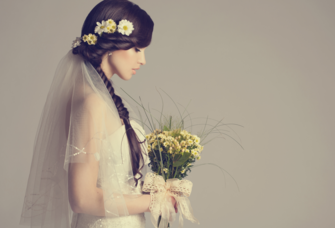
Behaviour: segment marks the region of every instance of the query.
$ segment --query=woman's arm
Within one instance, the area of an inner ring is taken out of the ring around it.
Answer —
[[[79,213],[83,213],[98,216],[105,216],[105,212],[103,198],[103,193],[102,189],[96,187],[96,183],[98,174],[98,163],[92,154],[90,162],[84,163],[71,163],[69,167],[68,180],[68,184],[69,202],[71,207],[74,212]],[[140,195],[139,197],[135,197],[127,195],[123,195],[129,215],[136,214],[145,212],[149,212],[150,195]]]
[[[79,213],[84,213],[99,216],[105,216],[104,200],[102,189],[96,187],[99,169],[99,161],[97,161],[94,155],[95,152],[99,152],[101,144],[99,137],[104,137],[99,135],[103,130],[105,126],[104,118],[105,120],[105,108],[104,104],[99,97],[94,94],[92,94],[81,100],[77,101],[72,104],[74,111],[72,122],[73,139],[76,140],[72,142],[76,147],[85,148],[86,153],[73,156],[68,168],[68,192],[70,205],[73,211]],[[115,206],[120,208],[120,213],[124,211],[124,205],[125,203],[129,214],[133,214],[142,213],[149,210],[150,199],[150,195],[142,195],[137,198],[136,197],[124,195],[124,200],[118,201],[116,196],[115,199]]]

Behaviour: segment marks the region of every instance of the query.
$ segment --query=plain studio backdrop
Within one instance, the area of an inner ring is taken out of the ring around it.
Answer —
[[[180,104],[187,105],[192,117],[207,117],[244,126],[232,125],[227,134],[233,137],[218,138],[206,145],[199,164],[214,163],[227,171],[224,176],[216,166],[205,165],[194,168],[188,177],[194,184],[190,198],[196,218],[201,222],[199,226],[184,220],[184,227],[281,228],[335,228],[335,156],[334,151],[335,107],[334,103],[335,91],[335,2],[330,0],[238,1],[208,0],[197,1],[185,0],[134,0],[138,5],[149,13],[155,24],[152,43],[145,51],[147,62],[130,81],[124,82],[114,75],[113,82],[136,98],[140,96],[144,103],[159,110],[161,102],[156,89],[162,89]],[[1,52],[0,63],[2,73],[0,86],[1,116],[1,169],[0,176],[1,180],[0,227],[18,227],[32,157],[34,140],[41,112],[58,62],[70,49],[73,41],[80,33],[85,18],[98,0],[28,0],[14,1],[0,0]],[[165,111],[177,114],[173,103],[165,96]],[[147,213],[147,228],[152,226]]]

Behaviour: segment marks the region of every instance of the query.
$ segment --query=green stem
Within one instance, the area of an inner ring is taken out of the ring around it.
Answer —
[[[174,179],[176,175],[178,170],[178,167],[176,167],[176,172],[175,170]]]

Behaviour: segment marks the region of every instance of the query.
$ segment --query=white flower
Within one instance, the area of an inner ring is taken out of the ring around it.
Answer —
[[[118,25],[118,32],[124,35],[125,35],[129,36],[132,32],[134,29],[133,24],[129,21],[124,19],[120,21]]]
[[[72,48],[75,48],[81,44],[81,37],[75,37],[77,38],[73,41]]]
[[[168,171],[168,169],[167,168],[163,168],[163,170],[166,174]]]
[[[195,143],[199,144],[200,142],[200,138],[196,136],[193,137],[195,138],[194,141]]]
[[[107,24],[106,21],[103,20],[101,23],[97,22],[96,21],[97,26],[95,28],[94,32],[97,33],[101,36],[102,33],[104,32],[108,32],[107,28]]]

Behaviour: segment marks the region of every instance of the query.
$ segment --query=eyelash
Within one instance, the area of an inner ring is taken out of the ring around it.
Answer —
[[[139,52],[141,51],[137,48],[135,48],[136,53],[137,52]]]

